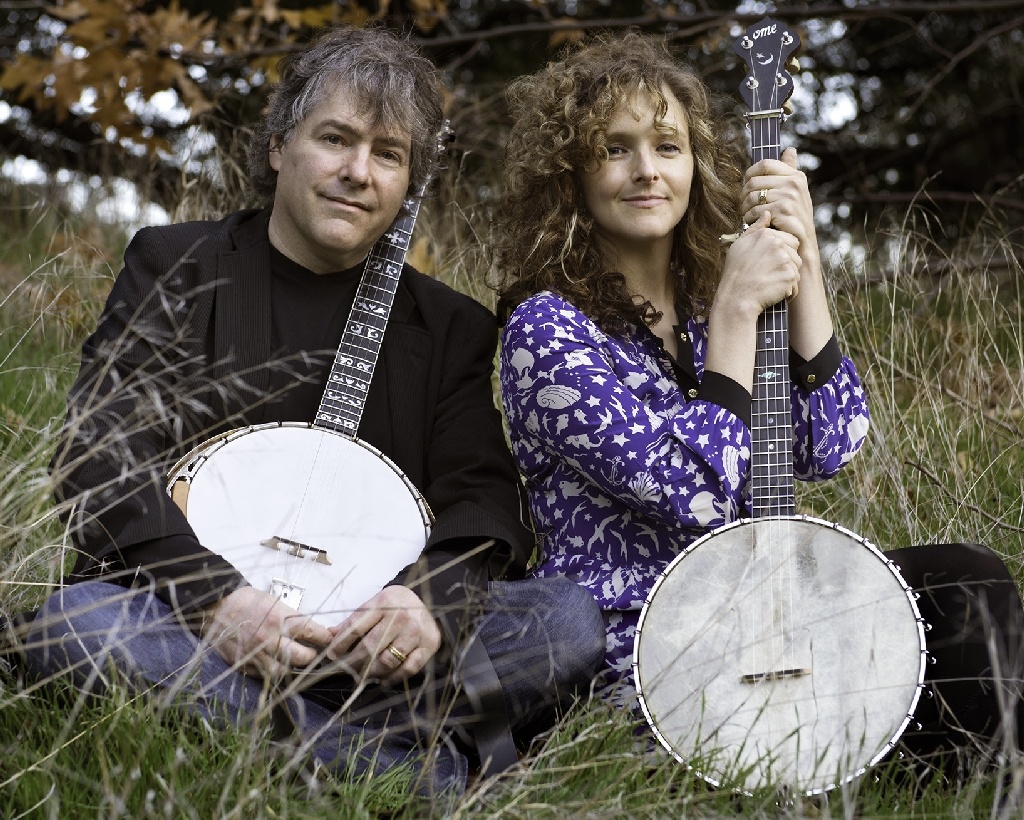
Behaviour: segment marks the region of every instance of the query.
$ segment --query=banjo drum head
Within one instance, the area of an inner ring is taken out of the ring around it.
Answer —
[[[230,561],[252,586],[277,593],[289,605],[331,627],[377,592],[421,554],[432,520],[426,503],[397,466],[366,442],[302,423],[282,423],[241,429],[218,439],[183,459],[172,471],[168,487],[203,545]],[[181,481],[188,481],[187,494],[179,492]]]
[[[759,787],[773,787],[814,794],[851,780],[885,757],[908,725],[923,686],[925,661],[924,630],[913,594],[893,564],[869,543],[836,525],[801,516],[736,521],[699,540],[669,565],[653,588],[640,616],[634,651],[634,668],[641,707],[660,742],[678,759],[714,785],[749,791]]]

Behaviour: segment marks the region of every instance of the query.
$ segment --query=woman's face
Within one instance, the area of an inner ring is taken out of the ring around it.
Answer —
[[[672,232],[687,210],[694,168],[694,159],[690,149],[688,125],[682,106],[668,88],[662,88],[668,107],[663,119],[656,120],[656,103],[646,94],[638,93],[619,108],[609,123],[606,135],[607,157],[594,172],[583,171],[580,176],[585,204],[602,239],[610,245],[612,250],[627,251],[640,245],[648,246],[652,243],[666,243],[671,252]]]

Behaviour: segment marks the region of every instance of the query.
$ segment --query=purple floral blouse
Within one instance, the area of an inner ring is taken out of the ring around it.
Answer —
[[[674,362],[648,327],[632,328],[627,335],[611,337],[563,298],[546,291],[529,298],[514,311],[503,330],[500,373],[501,392],[515,458],[526,482],[531,512],[540,541],[535,576],[567,576],[590,590],[604,611],[608,629],[607,691],[617,700],[632,697],[631,663],[636,622],[651,586],[669,562],[700,535],[736,519],[743,508],[750,452],[749,393],[722,375],[703,372],[707,337],[707,321],[691,318],[681,330],[678,362]],[[834,340],[810,363],[798,359],[791,364],[795,475],[804,480],[828,479],[853,457],[865,438],[869,420],[864,394],[853,363],[841,354]]]

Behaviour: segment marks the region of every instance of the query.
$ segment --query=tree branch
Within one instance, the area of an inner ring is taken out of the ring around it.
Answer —
[[[829,203],[833,204],[855,202],[873,204],[893,205],[897,204],[904,205],[928,201],[937,203],[944,202],[979,206],[985,208],[1007,208],[1024,212],[1024,200],[1013,198],[998,194],[987,197],[981,194],[953,191],[929,191],[918,193],[900,192],[858,193],[851,196],[832,195],[816,198],[816,203]]]
[[[987,30],[976,38],[970,45],[951,57],[945,66],[933,76],[920,92],[915,101],[903,117],[903,121],[909,121],[935,89],[961,62],[991,41],[994,37],[1011,32],[1015,29],[1019,29],[1024,23],[1024,15],[1020,15],[1001,25]]]

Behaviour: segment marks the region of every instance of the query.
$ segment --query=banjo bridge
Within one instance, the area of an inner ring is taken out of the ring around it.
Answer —
[[[808,676],[812,673],[810,668],[794,667],[796,668],[787,668],[765,672],[740,675],[740,682],[746,684],[755,684],[763,682],[772,681]]]
[[[330,566],[331,562],[325,550],[289,539],[276,536],[260,542],[262,546],[277,550],[304,560],[310,560],[314,562]]]

